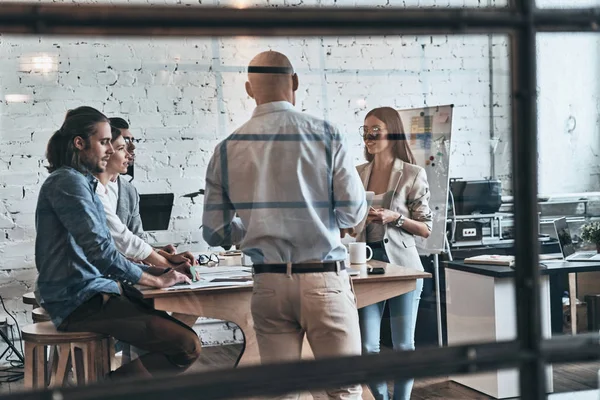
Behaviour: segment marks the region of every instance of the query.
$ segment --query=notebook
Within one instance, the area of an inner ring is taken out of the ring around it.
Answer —
[[[506,266],[510,266],[514,265],[514,261],[515,257],[511,255],[481,255],[477,256],[471,257],[464,259],[465,264],[482,264],[491,265]]]

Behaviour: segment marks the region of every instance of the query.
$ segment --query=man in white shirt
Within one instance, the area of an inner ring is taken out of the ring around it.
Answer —
[[[251,308],[262,363],[296,360],[300,358],[303,339],[305,333],[316,358],[362,354],[356,304],[349,277],[345,269],[346,251],[340,240],[340,229],[356,226],[367,213],[365,191],[338,130],[327,122],[293,110],[298,79],[286,55],[272,51],[259,54],[250,63],[246,91],[258,104],[250,120],[217,146],[207,168],[203,222],[203,238],[212,246],[240,244],[242,251],[253,259],[254,287]],[[361,399],[360,385],[330,389],[327,396],[333,399]],[[288,398],[297,398],[297,394],[291,394]]]

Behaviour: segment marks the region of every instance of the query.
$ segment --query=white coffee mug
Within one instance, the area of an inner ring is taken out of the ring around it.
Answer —
[[[252,266],[253,264],[250,256],[247,255],[242,253],[241,257],[242,265],[245,266]]]
[[[348,244],[349,250],[349,260],[351,264],[364,264],[368,261],[372,259],[373,255],[373,251],[366,243],[362,242],[354,242]],[[367,249],[370,255],[367,258]]]

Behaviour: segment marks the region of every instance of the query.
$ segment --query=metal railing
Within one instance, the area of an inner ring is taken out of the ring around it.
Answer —
[[[49,35],[158,36],[236,36],[241,35],[264,36],[321,36],[415,34],[429,34],[520,33],[529,27],[533,32],[554,32],[597,31],[600,24],[600,9],[556,10],[533,10],[533,0],[514,0],[513,6],[509,8],[351,8],[256,8],[240,9],[208,7],[79,5],[27,3],[0,4],[0,33]]]
[[[545,363],[599,359],[600,349],[597,335],[542,340],[541,332],[540,297],[538,263],[537,218],[536,32],[597,31],[600,25],[600,9],[558,10],[537,10],[532,0],[513,0],[507,8],[429,9],[357,8],[232,9],[204,7],[143,7],[96,5],[0,4],[0,32],[35,35],[178,36],[225,36],[238,35],[271,36],[338,36],[351,35],[507,33],[511,40],[513,192],[514,196],[517,316],[518,341],[422,350],[411,352],[263,366],[125,383],[19,394],[5,398],[34,399],[127,399],[143,396],[146,400],[167,398],[190,399],[217,399],[267,395],[389,378],[432,376],[441,374],[468,373],[512,367],[520,368],[520,391],[522,399],[543,399],[545,395]]]
[[[525,352],[516,341],[428,349],[322,360],[218,370],[197,374],[188,374],[175,377],[156,378],[106,384],[98,384],[85,387],[63,388],[38,392],[24,392],[2,397],[3,400],[128,400],[141,397],[145,400],[175,399],[182,400],[214,400],[278,395],[298,391],[323,389],[360,382],[378,381],[383,379],[416,378],[434,376],[476,373],[516,367],[520,364],[533,362],[550,363],[597,360],[600,356],[600,336],[596,334],[586,334],[575,337],[564,336],[541,342],[539,353]]]

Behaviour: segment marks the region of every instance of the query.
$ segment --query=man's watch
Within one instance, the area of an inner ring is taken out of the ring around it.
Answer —
[[[394,221],[394,226],[398,228],[402,227],[405,221],[405,217],[401,214],[400,213],[400,217]]]

